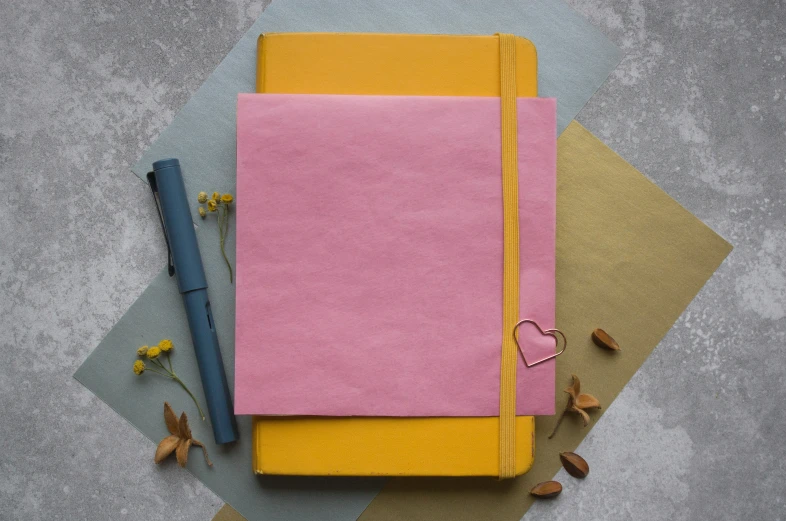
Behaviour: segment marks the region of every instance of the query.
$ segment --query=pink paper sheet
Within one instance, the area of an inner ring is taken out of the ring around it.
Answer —
[[[238,102],[238,133],[237,262],[235,411],[239,414],[357,416],[494,416],[499,414],[503,242],[499,98],[240,94]],[[544,329],[554,327],[555,300],[556,140],[554,99],[519,98],[518,109],[521,264],[521,318],[536,319]],[[528,369],[519,357],[517,380],[517,414],[554,414],[554,360]],[[554,353],[554,341],[525,325],[519,335],[529,360]]]

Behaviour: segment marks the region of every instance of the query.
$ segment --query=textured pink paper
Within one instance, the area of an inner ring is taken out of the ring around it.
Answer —
[[[238,102],[238,152],[236,353],[235,409],[237,414],[359,416],[498,416],[502,325],[502,277],[503,241],[499,97],[418,97],[240,94]],[[544,329],[554,327],[555,306],[556,134],[554,99],[519,98],[518,113],[521,252],[521,318],[536,319]],[[554,360],[528,369],[519,356],[517,380],[517,414],[554,414]],[[526,325],[519,336],[530,361],[554,352],[554,341]]]

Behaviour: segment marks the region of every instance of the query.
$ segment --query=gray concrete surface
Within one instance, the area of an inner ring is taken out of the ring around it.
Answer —
[[[222,502],[187,473],[173,466],[157,468],[151,462],[153,444],[77,383],[70,376],[163,265],[165,253],[146,186],[134,178],[127,168],[169,121],[263,9],[267,1],[236,0],[220,2],[150,0],[135,2],[4,0],[0,3],[0,196],[0,289],[0,519],[48,520],[52,519],[209,520]],[[737,247],[578,450],[592,462],[592,478],[578,484],[560,475],[568,487],[557,501],[537,504],[526,516],[527,520],[552,519],[780,519],[786,517],[786,416],[785,401],[786,272],[786,3],[774,0],[665,0],[658,2],[611,0],[569,0],[578,9],[628,53],[622,64],[580,115],[578,120]]]

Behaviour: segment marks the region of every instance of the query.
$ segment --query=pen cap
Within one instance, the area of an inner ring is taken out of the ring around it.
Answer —
[[[166,238],[171,249],[172,261],[180,292],[183,293],[197,289],[206,288],[207,284],[197,241],[179,161],[175,159],[164,159],[153,163],[154,176],[158,197]]]

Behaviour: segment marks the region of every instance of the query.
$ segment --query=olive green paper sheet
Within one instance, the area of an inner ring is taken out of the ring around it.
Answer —
[[[565,407],[566,394],[560,391],[570,384],[572,372],[581,376],[582,388],[596,396],[605,407],[592,414],[593,426],[732,249],[730,245],[579,124],[573,121],[558,139],[557,264],[557,326],[566,333],[571,345],[557,361],[557,411]],[[559,458],[544,455],[574,450],[592,428],[581,428],[578,415],[568,415],[552,440],[547,439],[557,417],[536,417],[536,454],[533,469],[515,480],[500,481],[484,478],[392,478],[358,519],[365,521],[467,520],[490,519],[502,521],[520,520],[533,501],[528,491],[536,483],[552,479],[560,467]],[[609,332],[623,348],[619,353],[605,352],[591,343],[590,332],[599,326]],[[239,521],[243,518],[226,504],[213,521]]]

